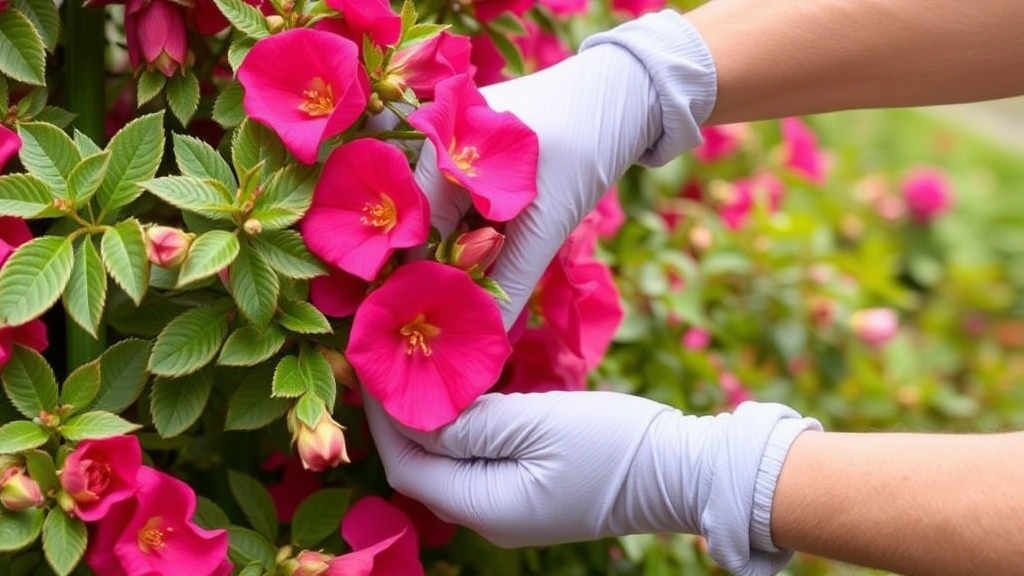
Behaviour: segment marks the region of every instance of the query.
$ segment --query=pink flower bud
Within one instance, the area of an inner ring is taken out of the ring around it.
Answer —
[[[157,70],[167,77],[171,77],[179,70],[185,67],[188,55],[187,35],[184,6],[169,0],[129,0],[125,7],[124,25],[130,62],[135,70],[144,65],[150,71]]]
[[[494,261],[500,252],[506,237],[491,227],[485,227],[462,234],[455,241],[451,250],[450,260],[453,265],[469,272],[483,273]]]
[[[854,333],[866,344],[873,347],[880,347],[889,342],[899,329],[899,324],[896,312],[890,308],[871,308],[855,311],[850,319],[850,325]]]
[[[297,451],[305,469],[318,472],[333,468],[341,464],[350,462],[346,449],[344,434],[345,428],[331,418],[330,414],[325,409],[315,428],[310,428],[295,416],[294,411],[289,415],[289,423]]]
[[[4,508],[14,511],[21,511],[42,506],[45,501],[38,483],[33,480],[23,471],[18,471],[6,479],[0,487],[0,504]]]
[[[682,346],[689,350],[697,351],[705,349],[710,343],[711,337],[709,332],[700,328],[689,328],[684,334],[681,340]]]
[[[186,256],[192,240],[192,235],[176,228],[164,226],[153,226],[146,231],[147,244],[147,256],[152,263],[165,268],[172,268],[180,264]]]
[[[303,550],[294,560],[288,562],[286,573],[290,576],[320,576],[326,573],[329,568],[329,562],[334,556],[318,551]]]
[[[21,461],[17,456],[4,454],[6,455],[0,455],[0,486],[8,478],[24,470],[24,467]]]
[[[950,185],[947,178],[941,171],[934,169],[920,169],[910,173],[903,181],[902,190],[906,204],[913,221],[919,224],[927,224],[950,208],[951,202],[951,194]]]

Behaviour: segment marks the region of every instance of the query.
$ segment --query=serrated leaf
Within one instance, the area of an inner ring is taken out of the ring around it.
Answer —
[[[51,193],[60,198],[68,198],[66,180],[72,170],[81,160],[80,154],[72,139],[62,130],[50,124],[38,122],[27,122],[18,124],[18,133],[23,142],[18,156],[28,172],[43,181],[50,187]]]
[[[337,383],[330,365],[325,356],[314,347],[302,347],[299,353],[299,368],[308,382],[308,391],[314,394],[323,401],[329,411],[333,411],[336,401]]]
[[[41,112],[46,106],[48,99],[48,89],[44,86],[39,86],[28,91],[17,103],[16,118],[21,122],[31,122],[35,116]]]
[[[220,182],[229,190],[234,189],[237,185],[233,172],[224,158],[208,144],[194,137],[174,133],[173,139],[176,162],[180,172],[184,175],[200,179],[212,179]]]
[[[487,34],[494,43],[499,52],[506,61],[506,65],[515,77],[524,74],[525,67],[522,55],[519,49],[510,39],[499,32],[492,29],[487,29]]]
[[[100,359],[100,384],[95,400],[90,409],[119,413],[129,407],[141,394],[148,379],[147,367],[152,346],[151,342],[145,340],[129,339],[117,343],[104,352]]]
[[[75,252],[74,262],[70,278],[62,296],[62,300],[67,313],[75,322],[95,338],[102,316],[106,301],[107,289],[107,279],[103,263],[90,238],[86,236]]]
[[[212,115],[213,120],[225,128],[232,128],[239,125],[245,118],[246,114],[243,106],[244,90],[242,86],[237,80],[233,80],[223,88],[217,97],[214,104]]]
[[[180,378],[169,378],[159,377],[154,380],[151,396],[151,410],[154,424],[159,434],[166,438],[176,436],[186,431],[201,415],[208,401],[213,383],[212,370],[203,370]]]
[[[47,493],[60,487],[59,481],[54,461],[50,454],[43,450],[29,450],[22,452],[26,465],[26,469],[30,477],[38,483],[43,493]]]
[[[198,108],[200,93],[199,83],[195,74],[190,71],[183,75],[175,75],[168,79],[165,89],[165,95],[169,108],[184,126],[188,124]]]
[[[162,112],[142,116],[130,122],[115,134],[106,147],[111,153],[111,157],[108,170],[97,196],[101,209],[108,213],[126,205],[139,196],[143,190],[137,183],[153,178],[159,166],[163,154],[164,140],[163,117]]]
[[[54,197],[48,184],[31,174],[19,174],[0,176],[0,215],[24,218],[47,218],[60,216],[63,212],[56,208],[53,203]]]
[[[12,78],[33,85],[40,86],[45,84],[45,50],[43,40],[29,19],[21,11],[8,9],[0,13],[0,71]]]
[[[297,356],[286,356],[279,361],[275,370],[272,383],[272,396],[276,398],[296,398],[307,392],[308,389],[306,380],[303,378],[299,368]]]
[[[55,303],[67,284],[71,274],[73,262],[73,248],[69,238],[49,236],[42,236],[23,244],[12,254],[0,270],[0,325],[16,326],[38,317]]]
[[[102,151],[102,149],[88,136],[75,128],[73,136],[73,141],[78,148],[82,156],[88,156]]]
[[[240,244],[237,237],[230,232],[219,230],[212,230],[201,235],[193,241],[186,256],[179,269],[177,285],[182,286],[216,274],[234,261],[240,250]]]
[[[87,542],[87,532],[85,524],[79,519],[70,517],[60,507],[54,506],[47,515],[42,529],[42,541],[45,558],[58,576],[68,576],[79,562],[84,554]]]
[[[253,248],[265,258],[272,268],[282,276],[295,279],[308,279],[326,274],[326,268],[308,249],[300,234],[293,230],[270,230],[253,237],[250,241]]]
[[[263,188],[263,192],[256,198],[250,217],[260,221],[263,231],[283,229],[297,222],[307,211],[311,203],[319,171],[313,167],[293,165],[274,173]]]
[[[149,371],[154,374],[166,376],[180,376],[195,372],[213,360],[228,332],[227,312],[222,305],[214,305],[190,310],[180,315],[168,324],[156,339],[149,362]]]
[[[232,69],[236,72],[252,48],[255,44],[255,40],[246,36],[238,36],[232,42],[229,47],[228,54],[228,62]]]
[[[195,178],[190,176],[167,176],[140,182],[141,186],[166,202],[180,209],[196,213],[209,218],[224,220],[230,220],[234,212],[232,195],[224,185],[215,180]]]
[[[97,359],[78,368],[69,375],[61,387],[60,398],[60,405],[72,407],[70,414],[82,411],[92,403],[100,389],[101,383],[100,360]]]
[[[326,408],[323,400],[313,393],[307,393],[300,397],[296,403],[294,408],[296,417],[304,424],[313,429],[320,421]]]
[[[269,324],[276,310],[280,286],[277,275],[262,256],[247,245],[243,244],[230,268],[229,278],[231,293],[239,309],[251,323],[261,328]]]
[[[225,430],[254,430],[262,428],[268,425],[284,415],[293,403],[289,400],[271,397],[272,390],[271,386],[272,372],[270,364],[256,367],[244,377],[228,402],[228,409],[225,421]]]
[[[238,574],[238,576],[263,576],[265,573],[265,569],[263,565],[258,562],[254,562],[245,566]]]
[[[266,538],[256,531],[236,526],[230,526],[228,530],[229,540],[228,557],[230,561],[236,565],[245,566],[255,562],[260,564],[264,570],[272,572],[276,563],[277,549]]]
[[[56,410],[58,399],[57,381],[52,369],[43,356],[35,350],[16,344],[7,363],[0,374],[7,397],[19,412],[30,419],[38,417],[43,411],[52,413]]]
[[[32,23],[41,37],[44,45],[47,50],[52,52],[56,48],[60,30],[60,20],[55,1],[47,0],[12,0],[11,7],[21,11]]]
[[[37,113],[32,118],[34,121],[47,123],[55,125],[61,129],[65,129],[71,125],[77,117],[77,114],[56,106],[46,105]]]
[[[141,106],[151,100],[160,93],[163,89],[167,82],[167,77],[160,72],[143,69],[137,81],[137,105]]]
[[[263,169],[265,174],[273,173],[282,167],[286,162],[288,155],[281,141],[273,131],[259,123],[247,118],[236,130],[232,140],[232,160],[236,173],[241,174],[249,171],[263,163]]]
[[[308,496],[300,503],[295,512],[291,524],[291,542],[299,548],[312,548],[338,530],[341,520],[349,507],[353,490],[340,488],[327,488],[316,492]]]
[[[524,25],[522,19],[510,11],[507,11],[492,19],[486,24],[494,30],[502,33],[507,36],[528,36],[529,32]]]
[[[265,330],[261,330],[251,325],[247,325],[236,330],[229,336],[225,342],[218,359],[218,364],[228,366],[253,366],[270,358],[279,351],[286,341],[285,333],[274,325],[267,326]]]
[[[59,429],[60,433],[67,439],[73,441],[79,441],[89,439],[98,439],[127,434],[141,427],[132,423],[115,414],[101,411],[91,411],[69,418]]]
[[[106,150],[83,158],[71,171],[67,178],[67,196],[78,206],[83,206],[97,191],[105,176],[109,162],[110,153]]]
[[[137,220],[130,218],[105,231],[101,241],[101,253],[104,266],[114,280],[137,305],[141,302],[148,288],[150,271],[150,265],[146,250],[146,241],[141,226]]]
[[[250,38],[258,39],[270,36],[270,31],[266,21],[266,17],[257,9],[241,0],[214,0],[221,12],[235,28]]]
[[[35,508],[20,512],[5,511],[0,517],[0,552],[6,552],[15,551],[25,547],[34,542],[42,531],[44,520],[45,510],[41,508]]]
[[[280,304],[280,312],[276,319],[281,326],[291,331],[306,334],[324,334],[331,333],[332,329],[327,318],[311,304],[305,301],[283,300]]]
[[[271,541],[276,541],[278,526],[274,503],[268,491],[260,482],[249,476],[229,469],[228,474],[229,487],[236,500],[252,527],[261,535]]]
[[[418,16],[414,0],[403,0],[403,4],[400,13],[400,17],[403,33],[415,24],[418,20]]]
[[[409,28],[404,35],[402,40],[404,46],[410,45],[414,43],[426,41],[439,34],[450,27],[449,25],[429,23],[419,23]]]
[[[11,454],[36,448],[45,444],[50,438],[46,430],[41,426],[33,422],[25,420],[17,420],[0,426],[0,454]]]

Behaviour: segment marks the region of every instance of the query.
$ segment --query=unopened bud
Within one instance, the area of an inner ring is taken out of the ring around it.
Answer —
[[[279,15],[274,14],[266,17],[266,22],[267,26],[271,33],[279,32],[283,30],[285,25],[285,20]]]
[[[317,551],[303,550],[295,559],[288,562],[285,571],[288,576],[320,576],[326,573],[329,568],[329,561],[335,558],[331,555]]]
[[[490,226],[464,233],[457,237],[451,248],[450,260],[453,265],[468,272],[481,274],[487,270],[495,260],[503,247],[505,236]]]
[[[292,432],[295,445],[304,469],[317,472],[336,467],[341,464],[350,462],[347,454],[344,433],[345,428],[335,421],[325,409],[316,427],[310,428],[295,415],[293,410],[289,417],[289,426]]]
[[[24,466],[19,457],[12,455],[4,454],[0,456],[0,486],[8,478],[13,475],[24,471]]]
[[[166,268],[178,267],[185,258],[192,241],[193,235],[185,232],[177,228],[165,226],[154,226],[146,230],[147,250],[147,256],[151,263]]]
[[[243,223],[243,228],[247,234],[252,235],[256,235],[262,232],[262,224],[260,220],[254,218],[250,218]]]
[[[0,504],[3,508],[14,511],[21,511],[42,506],[45,501],[38,483],[31,479],[24,471],[20,471],[7,478],[0,487]]]
[[[404,86],[400,77],[394,74],[389,74],[374,85],[374,92],[380,95],[383,100],[390,101],[401,101],[404,97]]]
[[[355,389],[357,385],[357,381],[354,369],[343,354],[339,351],[322,346],[317,348],[327,361],[331,368],[337,382],[351,389]]]
[[[385,109],[384,103],[381,97],[378,93],[374,92],[369,97],[367,105],[367,109],[370,113],[375,115],[380,113]]]

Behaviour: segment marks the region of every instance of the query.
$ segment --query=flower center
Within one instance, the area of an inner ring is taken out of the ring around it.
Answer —
[[[413,321],[407,324],[400,329],[400,333],[407,338],[406,353],[412,355],[414,351],[419,350],[426,356],[430,356],[433,353],[429,342],[441,332],[440,328],[426,322],[424,314],[420,313]]]
[[[395,226],[397,222],[397,214],[395,205],[392,199],[387,195],[382,193],[380,203],[374,204],[368,202],[363,206],[362,211],[363,215],[359,220],[365,225],[382,229],[385,233],[391,231]]]
[[[109,463],[104,463],[87,460],[83,460],[82,463],[85,467],[86,487],[88,493],[96,497],[102,494],[107,490],[110,481],[111,469]]]
[[[303,91],[303,95],[304,101],[300,104],[298,108],[312,117],[329,115],[334,109],[334,100],[332,86],[319,77],[315,77],[310,83],[307,89]]]
[[[474,146],[464,146],[456,152],[456,144],[453,140],[449,149],[449,153],[458,168],[468,176],[473,177],[477,176],[477,171],[473,164],[480,158],[479,150]]]
[[[145,553],[150,553],[162,551],[166,546],[164,539],[165,535],[171,533],[175,530],[171,527],[161,528],[162,517],[156,516],[149,519],[145,525],[139,531],[137,537],[137,544],[140,550]]]

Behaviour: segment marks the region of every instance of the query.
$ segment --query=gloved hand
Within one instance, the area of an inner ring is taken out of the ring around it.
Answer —
[[[506,327],[511,326],[558,248],[605,192],[637,161],[661,165],[701,142],[699,125],[711,113],[715,95],[715,70],[708,49],[695,29],[676,12],[666,11],[644,17],[588,39],[579,54],[543,71],[481,89],[489,105],[497,111],[512,111],[539,136],[538,196],[533,204],[507,225],[505,246],[491,274],[510,296],[511,302],[501,304]],[[438,172],[434,147],[425,142],[415,176],[432,206],[432,222],[446,238],[472,204],[467,194]]]
[[[425,504],[443,519],[469,527],[502,546],[542,545],[637,533],[680,532],[705,535],[713,558],[735,574],[772,574],[787,563],[790,555],[771,544],[770,514],[775,485],[788,449],[799,433],[821,426],[780,404],[742,403],[734,413],[701,417],[683,415],[678,410],[644,398],[609,392],[551,392],[543,393],[482,396],[452,424],[434,433],[421,433],[398,427],[372,398],[364,394],[369,422],[391,486]]]

